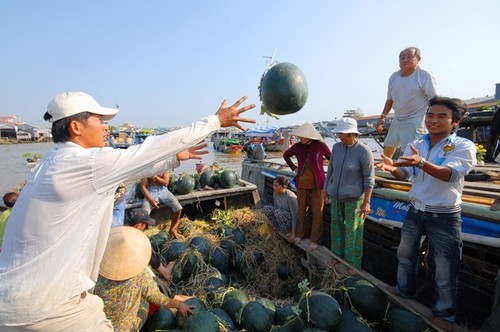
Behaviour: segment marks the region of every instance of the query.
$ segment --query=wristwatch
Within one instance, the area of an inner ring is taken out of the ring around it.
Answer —
[[[425,158],[421,157],[421,159],[417,166],[417,167],[422,168],[425,164],[427,162]]]

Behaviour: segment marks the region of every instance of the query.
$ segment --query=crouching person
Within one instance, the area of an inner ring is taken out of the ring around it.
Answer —
[[[152,273],[147,266],[151,256],[151,245],[147,236],[139,230],[132,227],[125,226],[112,228],[100,268],[99,276],[93,293],[102,298],[104,305],[104,311],[107,317],[112,323],[115,331],[139,331],[147,319],[150,302],[159,307],[174,308],[180,311],[185,319],[194,307],[182,303],[187,297],[177,295],[170,299],[160,291],[152,276]]]

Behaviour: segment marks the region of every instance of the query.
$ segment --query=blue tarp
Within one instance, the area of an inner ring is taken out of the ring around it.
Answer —
[[[250,137],[270,137],[274,135],[279,128],[274,126],[267,126],[263,127],[258,127],[250,128],[245,132],[245,136]]]

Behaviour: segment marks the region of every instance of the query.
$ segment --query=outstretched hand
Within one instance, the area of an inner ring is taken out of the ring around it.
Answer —
[[[392,164],[395,166],[416,166],[421,162],[422,158],[419,154],[418,150],[411,144],[410,147],[412,154],[412,155],[400,157],[400,158]]]
[[[398,168],[394,166],[394,162],[392,159],[388,157],[383,154],[381,154],[382,162],[375,163],[375,167],[383,171],[387,171],[392,172],[396,170]]]
[[[180,161],[191,159],[202,159],[201,155],[207,154],[209,150],[203,150],[209,145],[206,143],[200,143],[176,154],[177,159]]]
[[[216,114],[218,117],[222,128],[223,127],[227,127],[234,126],[244,131],[246,129],[238,123],[239,121],[249,123],[256,123],[254,119],[240,117],[240,114],[255,107],[255,104],[251,104],[240,108],[239,107],[247,98],[247,96],[244,96],[237,101],[232,105],[228,107],[226,105],[226,100],[223,101]]]

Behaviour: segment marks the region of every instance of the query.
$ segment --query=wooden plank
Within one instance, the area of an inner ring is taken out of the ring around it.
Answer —
[[[477,182],[465,181],[464,190],[469,189],[478,191],[482,194],[496,193],[500,193],[500,185],[496,184],[492,182]],[[380,182],[397,184],[405,186],[411,186],[411,182],[407,181],[396,180],[395,178],[391,177],[391,178],[378,174],[375,178],[376,181]]]
[[[442,325],[446,325],[446,322],[441,319],[434,317],[430,309],[424,305],[415,300],[406,299],[395,294],[392,287],[363,270],[357,269],[338,256],[336,255],[327,248],[321,245],[315,250],[309,249],[310,241],[309,239],[304,239],[299,242],[298,247],[317,260],[328,266],[337,272],[346,275],[354,273],[367,280],[382,291],[383,291],[390,300],[422,318],[430,327],[439,332],[446,332],[446,330],[442,328]],[[305,263],[309,271],[313,270],[310,266],[310,262]],[[454,330],[461,329],[454,323],[453,328]]]

